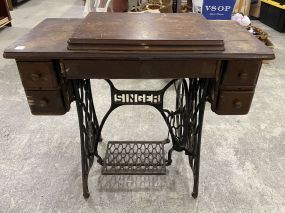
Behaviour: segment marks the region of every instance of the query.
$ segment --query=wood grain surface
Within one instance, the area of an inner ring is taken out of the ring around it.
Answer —
[[[198,14],[172,14],[134,13],[98,13],[92,12],[82,21],[69,40],[69,49],[73,49],[73,44],[76,44],[76,49],[79,49],[81,45],[83,49],[87,49],[90,44],[94,50],[94,48],[108,50],[117,50],[119,45],[119,50],[129,50],[130,46],[132,50],[137,50],[146,51],[152,49],[153,46],[163,46],[165,50],[172,48],[185,50],[185,48],[191,49],[192,46],[199,46],[200,50],[211,50],[212,45],[215,51],[219,45],[221,51],[224,50],[223,41],[220,36],[207,20]],[[149,48],[140,48],[140,46],[147,47]]]
[[[211,52],[199,51],[183,51],[179,52],[175,51],[155,51],[151,52],[135,51],[93,51],[91,52],[86,50],[80,51],[72,51],[67,49],[67,42],[77,27],[81,23],[82,19],[57,19],[46,19],[38,25],[26,35],[7,48],[4,53],[4,58],[29,59],[62,59],[66,58],[87,59],[127,59],[189,59],[193,58],[216,59],[274,59],[274,54],[272,49],[267,47],[256,38],[236,23],[231,21],[211,21],[212,25],[221,36],[224,41],[225,49],[224,51]]]

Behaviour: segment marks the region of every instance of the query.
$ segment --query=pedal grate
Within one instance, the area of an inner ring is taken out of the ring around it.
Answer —
[[[140,142],[136,141],[135,142],[119,141],[115,141],[113,142],[108,142],[106,153],[103,165],[102,174],[107,175],[128,175],[135,174],[140,175],[147,174],[151,175],[152,174],[158,175],[159,174],[166,174],[166,164],[164,156],[164,141],[159,142],[153,141],[144,141]]]

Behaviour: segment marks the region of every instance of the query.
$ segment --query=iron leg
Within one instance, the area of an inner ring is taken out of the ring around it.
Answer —
[[[89,172],[93,164],[94,160],[94,156],[96,153],[96,156],[100,162],[102,161],[101,157],[97,153],[97,147],[98,141],[94,140],[97,138],[97,131],[98,123],[95,111],[92,97],[92,93],[90,84],[90,80],[73,80],[73,86],[77,109],[79,125],[80,132],[81,150],[82,171],[82,175],[83,195],[86,200],[90,195],[88,187],[88,178]]]
[[[195,200],[198,196],[199,188],[199,168],[200,164],[198,159],[198,162],[195,163],[197,163],[195,167],[196,167],[195,170],[197,170],[193,172],[194,182],[192,196]]]
[[[166,166],[167,164],[167,166],[171,165],[172,161],[172,153],[174,150],[175,149],[171,148],[168,153],[168,158]]]
[[[83,191],[83,197],[86,199],[88,199],[90,195],[88,187],[88,171],[82,171],[82,175]]]

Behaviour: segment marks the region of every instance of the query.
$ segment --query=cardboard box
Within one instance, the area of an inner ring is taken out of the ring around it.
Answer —
[[[12,0],[7,0],[7,3],[10,11],[14,10],[13,9]]]
[[[261,1],[262,0],[258,0],[258,3],[254,4],[251,4],[249,15],[254,17],[259,18],[260,16]]]
[[[235,5],[234,12],[235,13],[241,13],[248,16],[249,14],[251,4],[251,0],[237,0]]]

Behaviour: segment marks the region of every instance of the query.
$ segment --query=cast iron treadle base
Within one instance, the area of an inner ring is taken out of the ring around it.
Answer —
[[[166,161],[164,157],[164,145],[165,141],[158,142],[154,141],[148,142],[145,141],[141,142],[136,141],[132,142],[121,141],[117,142],[108,142],[106,154],[103,165],[102,172],[103,175],[162,175],[166,174]]]

